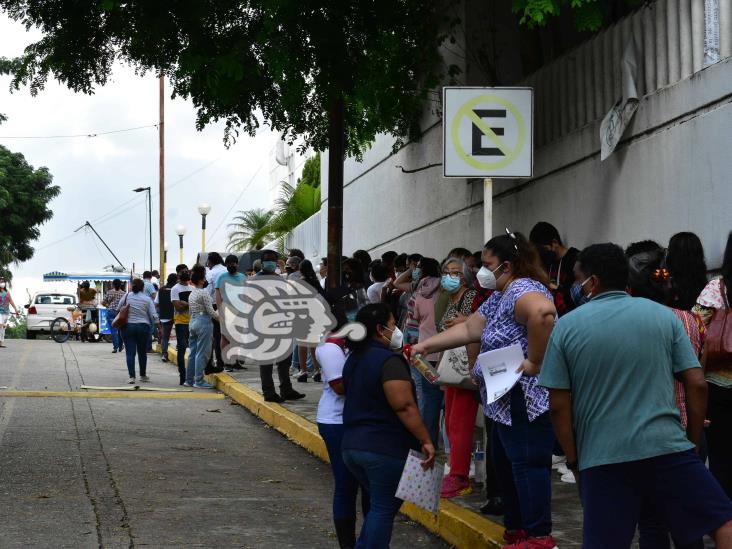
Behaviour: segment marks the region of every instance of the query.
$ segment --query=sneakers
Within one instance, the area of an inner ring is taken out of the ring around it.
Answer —
[[[574,484],[576,484],[576,480],[574,475],[571,471],[567,471],[569,472],[562,474],[562,475],[560,480],[565,483]]]
[[[127,383],[133,385],[136,383],[136,379],[134,377],[130,377]]]
[[[288,391],[283,393],[281,397],[284,400],[298,400],[303,398],[307,395],[298,392],[293,389],[291,389]]]
[[[308,380],[308,373],[306,372],[302,372],[296,377],[297,382],[306,383]]]
[[[267,402],[281,403],[285,400],[276,393],[273,393],[271,394],[264,395],[264,400]]]
[[[165,363],[169,362],[169,358],[168,360],[167,356],[163,355],[161,358],[161,361]]]
[[[181,384],[182,385],[186,387],[193,387],[194,385],[186,381]]]
[[[322,377],[320,372],[317,372],[313,377],[313,381],[318,383],[322,382]]]
[[[570,473],[570,471],[566,465],[566,463],[559,463],[555,468],[561,477],[562,476],[566,474]]]
[[[204,381],[203,381],[192,384],[194,388],[197,388],[206,389],[210,389],[214,388],[214,386]]]
[[[472,488],[469,479],[465,477],[453,475],[448,475],[443,480],[440,497],[448,499],[459,496],[463,496],[472,493]]]
[[[140,381],[143,382],[150,382],[150,378],[146,375],[144,375],[140,377]]]
[[[505,515],[505,509],[502,498],[495,496],[487,499],[485,503],[481,506],[480,510],[481,514],[487,515],[500,516]]]
[[[113,354],[118,352],[117,349],[113,349],[112,354],[113,352]]]
[[[526,537],[510,544],[504,545],[503,549],[558,549],[551,535],[548,536],[538,537]],[[504,533],[504,540],[506,536]]]
[[[552,469],[560,469],[561,465],[566,467],[566,456],[562,456],[552,455]]]
[[[506,546],[518,543],[528,538],[526,531],[520,529],[518,530],[506,530],[503,535],[503,538],[506,543]]]

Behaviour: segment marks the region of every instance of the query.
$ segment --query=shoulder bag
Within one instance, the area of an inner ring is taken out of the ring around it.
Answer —
[[[709,325],[706,337],[706,370],[711,371],[728,368],[732,365],[732,330],[730,317],[731,313],[724,280],[720,280],[720,291],[723,303],[723,307],[716,310]]]
[[[128,321],[129,309],[129,305],[127,302],[127,298],[129,294],[127,294],[124,299],[126,303],[120,308],[118,313],[112,322],[112,327],[116,329],[124,328]]]
[[[473,390],[477,389],[471,378],[467,350],[466,346],[461,346],[454,349],[449,349],[443,352],[437,367],[437,372],[439,376],[437,383],[440,385],[453,386]],[[462,302],[467,292],[462,296],[458,305],[458,310],[462,309]]]

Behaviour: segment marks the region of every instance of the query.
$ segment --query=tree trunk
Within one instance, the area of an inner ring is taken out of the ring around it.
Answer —
[[[345,146],[344,103],[342,95],[333,100],[329,113],[329,155],[328,178],[328,233],[327,252],[328,262],[327,269],[328,289],[334,289],[339,288],[341,284],[341,267],[343,220],[343,197]]]

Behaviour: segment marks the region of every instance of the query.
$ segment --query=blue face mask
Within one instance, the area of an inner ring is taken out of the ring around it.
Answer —
[[[263,261],[262,264],[262,268],[263,272],[268,273],[274,273],[277,267],[277,265],[276,261]]]
[[[441,281],[441,285],[444,290],[451,294],[456,292],[460,288],[461,284],[460,277],[453,277],[449,275],[443,275]]]
[[[585,295],[582,289],[584,285],[589,279],[589,278],[582,283],[576,282],[571,286],[570,290],[570,294],[574,304],[578,307],[590,301],[590,296]]]
[[[421,268],[414,268],[412,271],[412,279],[415,283],[416,282],[421,279]]]

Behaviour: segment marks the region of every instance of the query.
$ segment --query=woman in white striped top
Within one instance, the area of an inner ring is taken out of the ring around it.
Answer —
[[[184,386],[199,388],[213,388],[203,379],[205,367],[211,355],[212,347],[213,326],[212,319],[219,320],[218,312],[213,309],[213,303],[209,292],[203,289],[205,284],[205,267],[196,264],[191,271],[191,282],[194,286],[188,301],[191,318],[189,328],[189,355]]]

